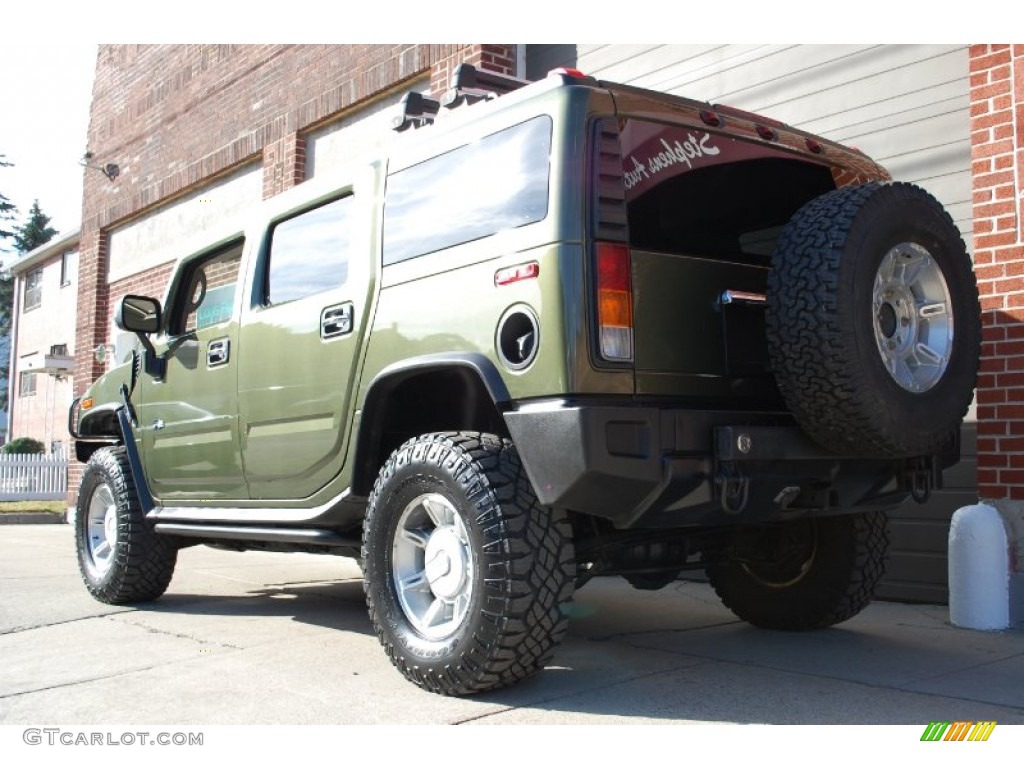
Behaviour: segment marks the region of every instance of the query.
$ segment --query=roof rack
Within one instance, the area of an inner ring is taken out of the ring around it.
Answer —
[[[411,128],[417,128],[434,123],[441,106],[453,108],[465,103],[470,104],[483,100],[490,100],[531,83],[512,76],[486,70],[478,69],[472,65],[463,63],[456,68],[451,79],[449,89],[439,101],[414,91],[408,93],[403,97],[397,114],[391,120],[393,130],[401,132]]]
[[[433,123],[441,105],[437,100],[431,99],[418,92],[411,91],[403,97],[398,113],[392,119],[392,129],[401,133],[411,127],[417,128]]]
[[[453,108],[465,103],[474,103],[481,100],[489,100],[529,84],[529,81],[493,71],[479,69],[472,65],[463,63],[456,68],[452,76],[448,90],[441,99],[441,104],[447,108]]]

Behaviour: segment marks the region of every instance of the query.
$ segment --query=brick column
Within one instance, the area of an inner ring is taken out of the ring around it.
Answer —
[[[263,200],[271,197],[304,181],[306,173],[306,138],[294,132],[264,146],[263,151]]]
[[[971,45],[970,54],[971,131],[975,260],[983,312],[983,348],[978,390],[978,470],[980,498],[1000,509],[1011,537],[1011,565],[1020,595],[1024,595],[1024,232],[1022,228],[1024,206],[1024,45]]]

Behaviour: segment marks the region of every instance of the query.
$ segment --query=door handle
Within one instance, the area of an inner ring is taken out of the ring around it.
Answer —
[[[350,301],[340,305],[329,307],[323,310],[321,316],[321,338],[326,339],[347,334],[352,331],[353,315],[353,305]]]
[[[225,338],[216,340],[209,342],[207,349],[207,364],[208,368],[217,367],[225,364],[229,361],[230,340]]]

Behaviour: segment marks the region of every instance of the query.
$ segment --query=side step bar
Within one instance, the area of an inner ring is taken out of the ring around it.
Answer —
[[[321,529],[294,529],[263,527],[220,526],[166,522],[156,524],[155,529],[157,533],[188,537],[221,540],[272,542],[284,544],[347,548],[361,548],[361,540],[357,537],[345,537],[333,531]]]

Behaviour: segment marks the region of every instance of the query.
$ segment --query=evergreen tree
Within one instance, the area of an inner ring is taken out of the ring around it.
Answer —
[[[48,242],[57,234],[57,230],[49,226],[50,217],[44,214],[40,208],[38,200],[35,200],[29,212],[28,218],[25,224],[16,228],[14,239],[16,248],[19,253],[24,254]]]

